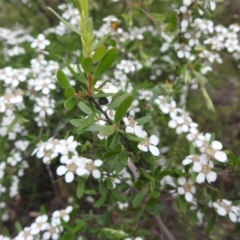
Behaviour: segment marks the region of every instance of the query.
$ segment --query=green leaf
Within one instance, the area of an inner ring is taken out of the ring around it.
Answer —
[[[133,207],[136,208],[139,206],[140,206],[141,203],[143,199],[146,194],[146,192],[147,191],[143,190],[138,193],[136,195],[133,201]]]
[[[210,233],[214,226],[216,222],[216,215],[215,215],[211,217],[207,224],[206,231],[208,233]]]
[[[113,140],[112,140],[110,145],[109,148],[115,151],[120,151],[118,152],[122,151],[122,148],[120,142],[120,135],[119,134],[115,134]],[[119,148],[119,149],[116,148],[120,147]]]
[[[125,99],[124,99],[117,109],[116,112],[114,119],[114,122],[117,123],[120,121],[123,116],[124,116],[131,105],[133,100],[133,96],[131,95],[129,96]]]
[[[132,95],[133,94],[127,93],[124,94],[120,96],[114,100],[108,105],[108,109],[114,109],[118,107],[126,98]]]
[[[92,66],[92,59],[89,57],[85,57],[87,58],[84,58],[82,66],[85,73],[87,74],[91,74]]]
[[[85,224],[85,222],[83,220],[79,219],[76,221],[76,225],[73,230],[75,232],[77,232],[81,230]]]
[[[69,87],[65,90],[64,95],[67,99],[74,96],[75,95],[75,91],[73,87]]]
[[[160,180],[161,179],[166,176],[171,175],[172,172],[169,170],[164,170],[162,171],[157,174],[156,175],[155,177]]]
[[[22,231],[22,227],[20,223],[21,222],[16,221],[15,223],[15,227],[17,231],[17,232],[21,232]]]
[[[71,73],[76,79],[82,83],[84,83],[84,87],[87,81],[85,77],[82,72],[78,71],[80,72],[76,73],[69,63],[63,59],[64,62]]]
[[[66,229],[70,231],[72,230],[72,226],[66,222],[61,218],[60,217],[60,222],[62,226]]]
[[[216,188],[212,193],[211,196],[212,202],[216,202],[218,200],[219,192]]]
[[[88,106],[82,101],[81,100],[78,104],[78,107],[85,113],[89,115],[92,113],[92,109]]]
[[[118,174],[123,170],[126,165],[121,161],[118,161],[115,167],[115,173]]]
[[[62,70],[58,70],[56,75],[57,77],[57,79],[60,85],[64,88],[72,87],[71,86],[71,85],[68,79]]]
[[[93,112],[86,118],[82,121],[80,125],[78,130],[81,129],[83,129],[90,125],[94,122],[96,114],[96,111]]]
[[[64,102],[64,106],[66,110],[70,110],[73,109],[73,108],[77,102],[79,100],[77,98],[73,97],[72,97],[68,99]]]
[[[111,151],[105,152],[102,156],[102,160],[104,160],[109,158],[115,155],[119,154],[119,152],[116,152],[112,150]]]
[[[93,96],[94,100],[96,98],[101,98],[115,95],[115,93],[96,93],[98,94],[94,94]]]
[[[102,74],[107,71],[107,70],[113,63],[116,58],[118,50],[115,48],[111,48],[111,49],[106,52],[106,53],[99,62],[95,70],[93,77],[96,80],[93,82],[93,86],[94,86],[98,77]]]
[[[92,57],[92,60],[95,61],[96,61],[102,58],[106,52],[107,49],[105,45],[101,45],[103,46],[98,47]]]
[[[85,186],[85,179],[83,178],[81,178],[78,183],[77,190],[77,197],[80,198],[81,198],[84,192]]]
[[[137,136],[133,134],[126,134],[123,136],[130,140],[136,142],[141,142],[145,139],[139,137],[135,137]]]
[[[70,29],[74,32],[78,34],[79,35],[81,35],[80,31],[76,28],[73,26],[68,22],[64,19],[57,13],[51,8],[47,7],[47,9],[48,9],[61,21]]]
[[[190,150],[189,148],[190,155],[194,155],[195,153],[195,148],[192,142],[190,145]]]
[[[150,121],[152,117],[150,116],[146,116],[141,118],[140,118],[136,120],[135,120],[139,125],[143,125]]]
[[[96,43],[96,44],[92,46],[91,51],[93,51],[104,44],[109,36],[111,35],[111,30],[110,32],[103,36],[100,41]]]
[[[92,124],[85,128],[86,131],[95,132],[99,132],[102,127],[102,125],[100,125],[93,123],[95,124]]]
[[[106,194],[102,195],[100,199],[99,199],[94,203],[94,207],[99,208],[102,206],[104,205],[102,204],[104,204],[106,200],[108,195],[106,191]]]
[[[69,121],[71,122],[70,123],[76,127],[79,127],[83,120],[81,119],[73,119]]]
[[[108,125],[107,126],[103,126],[100,130],[99,134],[102,136],[106,137],[112,135],[113,134],[115,130],[114,126]]]
[[[88,18],[85,25],[86,27],[86,31],[89,36],[91,36],[93,31],[93,21],[91,17],[89,18]]]
[[[187,210],[187,204],[185,199],[184,196],[180,195],[182,196],[179,196],[178,201],[179,207],[182,213],[185,214]]]
[[[123,198],[123,193],[121,192],[115,191],[117,190],[112,190],[111,193],[117,201],[122,202],[120,203],[125,203],[126,201],[124,197]]]
[[[122,152],[121,152],[120,157],[121,161],[125,164],[126,167],[128,160],[128,153],[124,151]]]
[[[88,14],[88,0],[76,0],[76,3],[81,14],[82,16],[83,14],[83,18],[86,18]]]
[[[210,139],[209,140],[209,144],[211,144],[214,140],[215,142],[215,135],[216,134],[212,133]]]

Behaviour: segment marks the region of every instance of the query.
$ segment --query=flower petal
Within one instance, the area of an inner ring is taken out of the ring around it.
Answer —
[[[140,142],[138,145],[138,147],[139,149],[145,152],[149,151],[148,150],[148,149],[144,144],[143,146]]]
[[[208,183],[210,183],[216,181],[217,177],[217,174],[214,172],[209,172],[206,176]]]
[[[154,145],[157,145],[159,142],[159,140],[157,136],[155,135],[151,135],[151,137],[149,139],[150,143]]]
[[[95,179],[99,179],[101,177],[101,173],[98,169],[94,169],[92,172],[92,174]]]
[[[224,152],[220,151],[217,151],[214,155],[214,156],[216,159],[217,160],[221,162],[226,162],[227,160],[227,156]]]
[[[191,202],[193,200],[193,196],[192,193],[188,192],[186,192],[185,197],[186,201]]]
[[[159,149],[155,146],[151,145],[150,147],[149,145],[149,149],[153,156],[159,156],[160,154],[160,153]]]
[[[201,172],[200,172],[197,177],[196,180],[197,183],[203,183],[205,180],[205,174]]]
[[[56,172],[57,174],[57,175],[61,176],[65,174],[67,171],[67,170],[66,166],[61,165],[61,166],[58,167]]]
[[[216,150],[221,150],[223,146],[221,145],[223,144],[218,141],[213,141],[211,144],[212,147]]]
[[[65,175],[65,181],[68,183],[72,182],[74,178],[74,174],[71,172],[67,172]]]
[[[98,167],[102,165],[103,163],[103,161],[99,159],[98,159],[94,161],[94,166]]]
[[[184,185],[186,182],[186,178],[182,176],[178,178],[178,182],[180,185]]]

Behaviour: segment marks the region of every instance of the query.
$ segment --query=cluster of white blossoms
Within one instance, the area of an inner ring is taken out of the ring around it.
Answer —
[[[18,234],[13,240],[34,239],[39,239],[46,240],[51,239],[56,240],[60,238],[61,234],[64,230],[61,224],[60,218],[64,220],[62,221],[69,222],[70,218],[70,213],[72,212],[73,208],[72,206],[69,206],[65,209],[61,210],[57,210],[52,213],[51,218],[46,215],[47,214],[38,216],[32,224],[28,227],[24,227],[22,231],[18,233]]]
[[[218,202],[210,202],[209,205],[211,207],[213,207],[220,216],[228,216],[231,221],[235,223],[238,222],[240,222],[240,206],[234,206],[231,201],[224,199],[220,200],[219,198],[217,201]]]
[[[119,21],[117,17],[116,17],[112,15],[105,17],[103,20],[104,24],[98,30],[94,30],[94,33],[97,39],[100,39],[105,36],[105,35],[110,33],[118,39],[118,42],[123,43],[129,40],[134,41],[134,40],[138,40],[140,41],[144,39],[144,34],[148,32],[149,32],[153,35],[151,36],[155,36],[159,33],[158,32],[153,26],[145,26],[141,28],[135,27],[128,29],[128,31],[124,31],[118,24]],[[114,29],[113,24],[116,23],[117,25],[116,29]]]
[[[125,124],[126,128],[125,129],[126,133],[130,133],[134,134],[139,137],[143,139],[140,143],[139,141],[138,148],[142,151],[146,152],[150,151],[153,156],[159,156],[160,154],[160,150],[155,146],[158,145],[159,141],[158,137],[155,135],[150,135],[152,136],[148,137],[146,131],[144,131],[142,126],[138,125],[138,124],[134,119],[133,117],[124,117],[123,120]]]
[[[73,136],[69,136],[66,140],[64,139],[60,140],[55,138],[51,138],[45,142],[40,142],[38,147],[33,151],[32,155],[36,154],[37,158],[42,159],[45,164],[50,164],[52,160],[61,155],[60,160],[61,165],[59,165],[56,171],[57,175],[64,176],[66,182],[68,183],[73,181],[76,173],[79,176],[88,176],[92,174],[94,178],[99,179],[101,176],[101,172],[97,169],[104,163],[100,159],[94,160],[78,156],[76,148],[80,144],[75,141]]]

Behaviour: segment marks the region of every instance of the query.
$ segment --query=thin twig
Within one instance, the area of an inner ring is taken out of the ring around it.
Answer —
[[[113,123],[111,119],[110,119],[108,115],[101,107],[95,100],[93,97],[91,97],[88,99],[94,103],[96,108],[105,116],[108,122],[108,123],[112,125]]]

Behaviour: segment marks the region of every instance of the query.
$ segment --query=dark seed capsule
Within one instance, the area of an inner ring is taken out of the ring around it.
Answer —
[[[98,99],[98,103],[101,105],[107,105],[109,102],[107,98],[105,97],[100,98]]]

